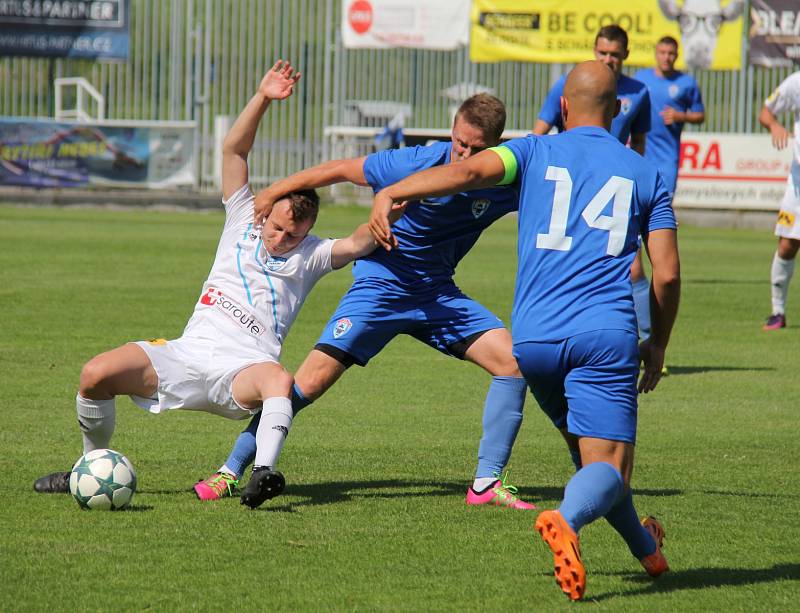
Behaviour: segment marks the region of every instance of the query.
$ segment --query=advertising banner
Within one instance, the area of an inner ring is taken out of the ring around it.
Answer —
[[[345,48],[381,48],[404,47],[428,49],[453,50],[468,43],[470,0],[381,0],[342,0],[342,40]]]
[[[682,139],[679,171],[674,203],[675,207],[777,210],[784,193],[790,168],[792,155],[790,147],[780,151],[775,149],[768,134],[751,135],[722,133],[684,133]]]
[[[471,12],[470,56],[473,62],[523,61],[553,63],[574,63],[593,58],[594,39],[599,29],[605,25],[616,24],[628,31],[630,55],[625,63],[638,66],[653,66],[655,42],[667,34],[680,42],[680,53],[677,68],[709,68],[717,70],[740,69],[741,63],[743,0],[606,0],[601,3],[578,0],[475,0]]]
[[[0,5],[0,56],[28,56],[127,59],[129,52],[129,0],[1,0]]]
[[[749,33],[750,55],[750,63],[767,67],[778,66],[790,66],[794,63],[800,64],[800,2],[796,0],[751,0],[751,25]]]
[[[51,187],[85,187],[90,186],[139,187],[158,188],[183,185],[195,185],[197,181],[194,154],[194,125],[178,126],[153,125],[141,126],[73,123],[7,118],[0,118],[0,186]]]

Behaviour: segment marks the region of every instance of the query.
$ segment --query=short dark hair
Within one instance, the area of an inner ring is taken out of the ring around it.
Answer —
[[[289,201],[293,220],[297,222],[301,222],[310,219],[315,222],[318,214],[320,198],[314,189],[300,190],[290,193],[285,196]]]
[[[460,117],[470,125],[480,129],[486,139],[493,142],[499,142],[505,126],[506,118],[506,112],[504,103],[496,97],[487,93],[480,93],[467,98],[461,105],[456,114],[456,118]]]
[[[628,48],[628,36],[625,30],[617,24],[611,24],[603,27],[597,33],[595,40],[595,46],[597,43],[598,39],[603,38],[610,41],[616,41],[620,42],[626,51]]]
[[[677,51],[679,44],[677,40],[671,36],[666,35],[659,39],[656,44],[659,45],[664,44],[668,44],[674,46]]]

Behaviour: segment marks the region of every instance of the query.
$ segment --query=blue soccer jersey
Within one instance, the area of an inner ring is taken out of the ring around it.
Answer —
[[[677,71],[670,77],[659,77],[653,69],[642,69],[636,73],[635,78],[646,85],[650,93],[651,109],[651,128],[647,135],[645,157],[656,165],[664,177],[668,189],[674,193],[677,177],[680,149],[680,141],[683,124],[678,122],[666,126],[660,114],[668,105],[682,112],[704,112],[704,107],[698,85],[694,78],[690,75]]]
[[[405,213],[393,226],[392,230],[398,241],[398,247],[390,252],[378,249],[355,263],[353,273],[356,278],[376,277],[409,283],[445,281],[453,277],[457,264],[473,246],[483,230],[499,218],[517,209],[517,190],[513,187],[499,187],[439,198],[426,198],[410,204]],[[381,151],[367,157],[363,168],[366,179],[375,192],[418,171],[450,162],[451,142],[439,142],[428,146]]]
[[[651,128],[651,120],[650,111],[651,103],[647,88],[644,84],[623,74],[617,79],[617,97],[621,104],[620,113],[613,119],[610,131],[622,144],[626,144],[631,133],[647,133]],[[556,83],[548,93],[538,118],[555,127],[559,132],[563,131],[560,103],[567,75],[563,75]]]
[[[656,169],[642,157],[622,145],[604,129],[597,127],[581,127],[550,137],[531,136],[509,141],[497,148],[507,168],[506,182],[518,185],[520,190],[518,254],[518,269],[512,318],[512,334],[515,344],[532,341],[556,341],[594,330],[613,329],[637,332],[629,269],[637,250],[640,234],[659,229],[676,228],[670,194]]]

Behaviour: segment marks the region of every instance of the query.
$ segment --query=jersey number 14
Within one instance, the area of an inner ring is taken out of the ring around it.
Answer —
[[[582,211],[582,218],[590,228],[609,232],[607,254],[611,256],[618,256],[624,248],[628,230],[629,214],[633,190],[633,180],[613,175],[592,198]],[[546,234],[537,234],[536,248],[564,251],[570,251],[573,237],[566,235],[573,183],[568,169],[561,167],[547,166],[545,180],[555,181],[555,186],[549,230]],[[612,215],[605,215],[601,212],[613,198]]]

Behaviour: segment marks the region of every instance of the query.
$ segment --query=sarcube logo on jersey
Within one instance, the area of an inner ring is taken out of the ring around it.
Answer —
[[[223,294],[221,290],[210,286],[205,293],[201,296],[200,303],[206,306],[214,307],[216,311],[223,313],[250,333],[255,336],[260,336],[265,328],[263,324],[256,319],[255,316],[229,297]]]

